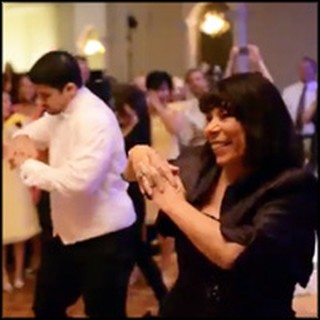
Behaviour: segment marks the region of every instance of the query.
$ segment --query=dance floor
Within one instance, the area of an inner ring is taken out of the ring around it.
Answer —
[[[2,318],[13,318],[34,317],[31,309],[35,276],[33,275],[27,275],[25,280],[25,286],[21,289],[17,289],[10,293],[3,293],[2,302]],[[149,311],[153,314],[156,314],[157,310],[157,302],[151,289],[147,285],[144,279],[141,275],[138,275],[136,281],[131,284],[129,288],[127,304],[127,312],[129,317],[141,317]],[[312,294],[297,296],[294,300],[294,308],[296,311],[298,317],[309,318],[318,318],[318,310],[317,293]],[[69,308],[68,313],[70,317],[84,317],[82,300],[80,298],[77,303]],[[175,256],[173,256],[173,262],[168,270],[165,270],[166,280],[167,284],[172,284],[176,276],[176,269]]]

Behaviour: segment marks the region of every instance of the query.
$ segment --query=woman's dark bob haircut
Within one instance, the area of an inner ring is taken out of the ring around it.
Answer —
[[[301,140],[297,135],[295,131],[294,126],[285,104],[277,88],[268,80],[259,73],[240,73],[224,79],[217,83],[216,89],[201,98],[200,103],[200,108],[203,113],[209,113],[215,108],[219,108],[227,111],[230,116],[234,116],[244,127],[246,139],[246,151],[244,159],[244,164],[249,167],[254,168],[269,167],[271,166],[280,168],[287,167],[302,167],[303,163],[303,157]]]
[[[79,89],[82,85],[82,82],[80,69],[77,61],[75,57],[69,53],[65,51],[52,51],[43,55],[33,66],[28,74],[32,82],[36,84],[45,85],[57,89],[61,91],[67,83],[74,83]]]

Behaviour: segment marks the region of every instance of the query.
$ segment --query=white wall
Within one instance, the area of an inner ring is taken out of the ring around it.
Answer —
[[[133,76],[139,75],[154,69],[164,69],[173,74],[182,76],[189,65],[187,26],[185,20],[196,3],[173,2],[169,3],[130,3],[120,2],[98,3],[35,3],[3,4],[3,63],[10,60],[19,72],[27,70],[38,57],[46,51],[56,47],[76,52],[76,41],[83,28],[88,24],[92,24],[96,27],[105,43],[107,50],[103,60],[96,58],[91,61],[91,66],[106,69],[108,73],[123,81],[129,80],[128,63],[127,18],[130,13],[138,20],[138,26],[133,35],[133,55],[132,70]],[[292,3],[247,3],[248,19],[248,41],[259,45],[264,59],[272,74],[277,85],[281,88],[287,84],[296,80],[296,65],[301,56],[305,54],[317,59],[317,45],[318,41],[317,26],[318,19],[317,12],[317,3]]]
[[[182,18],[182,3],[148,3],[147,8],[147,20],[145,25],[146,31],[146,62],[144,67],[146,72],[155,69],[159,69],[166,70],[171,73],[180,76],[184,74],[186,62],[185,47],[185,34],[187,31],[187,27]]]
[[[90,2],[88,3],[73,3],[74,11],[73,28],[74,26],[74,42],[77,42],[78,38],[86,28],[88,26],[92,26],[97,32],[99,36],[100,41],[106,46],[107,31],[106,16],[106,3],[100,3]],[[103,70],[107,67],[107,63],[108,63],[106,59],[107,55],[100,54],[96,54],[96,55],[88,57],[90,67],[93,69],[98,69]]]
[[[27,71],[38,58],[49,50],[56,49],[61,49],[76,53],[77,49],[76,43],[80,35],[86,26],[91,25],[97,30],[102,41],[106,45],[107,32],[106,19],[106,3],[3,3],[3,67],[5,62],[11,61],[16,71],[21,72]],[[103,69],[107,68],[109,62],[108,55],[97,55],[89,58],[89,63],[92,69]]]
[[[107,40],[108,50],[107,54],[110,62],[107,69],[107,72],[121,81],[126,81],[128,77],[128,69],[127,54],[128,52],[126,36],[127,36],[126,30],[126,26],[127,6],[125,3],[107,3],[107,23],[108,35]]]
[[[12,3],[8,4],[3,3],[3,19],[2,24],[3,28],[2,32],[3,40],[3,52],[2,69],[4,66],[5,62],[11,62],[14,68],[18,72],[25,72],[29,70],[32,65],[40,56],[46,52],[57,48],[56,17],[55,5],[48,3],[36,3],[26,4],[22,3],[16,4]]]
[[[181,3],[108,3],[108,17],[110,56],[110,73],[114,75],[121,80],[128,80],[133,77],[143,74],[153,69],[163,69],[175,74],[180,75],[184,73],[186,61],[185,56],[185,40],[183,36],[186,31],[186,26],[182,18],[182,8]],[[128,57],[130,46],[127,38],[128,32],[127,19],[128,15],[133,15],[136,19],[139,25],[132,31],[132,77],[128,71]]]

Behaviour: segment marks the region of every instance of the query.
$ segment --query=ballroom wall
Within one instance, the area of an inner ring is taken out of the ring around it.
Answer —
[[[93,69],[103,69],[120,80],[125,81],[153,69],[165,69],[175,75],[182,76],[187,68],[191,66],[189,41],[186,20],[195,6],[200,6],[202,3],[185,3],[181,2],[161,3],[126,3],[122,2],[96,3],[74,3],[38,3],[36,11],[34,3],[15,4],[15,9],[11,6],[11,11],[3,10],[3,37],[4,41],[3,52],[3,59],[12,60],[14,65],[19,64],[19,70],[28,69],[39,55],[53,48],[62,48],[73,52],[77,51],[76,42],[86,25],[93,25],[98,31],[107,49],[105,56],[98,56],[90,58],[90,63]],[[247,36],[248,42],[258,44],[261,50],[263,57],[280,90],[287,84],[296,80],[296,68],[299,58],[303,55],[308,55],[317,59],[317,43],[318,37],[317,30],[317,2],[303,3],[245,3],[247,8]],[[136,29],[132,30],[132,42],[128,41],[127,15],[133,15],[139,24]],[[234,7],[239,3],[229,3]],[[34,9],[28,11],[28,7]]]
[[[299,60],[302,56],[307,55],[317,60],[318,54],[318,3],[293,3],[287,2],[285,3],[248,3],[248,40],[259,45],[266,63],[277,84],[280,89],[292,82],[297,80],[297,67]]]

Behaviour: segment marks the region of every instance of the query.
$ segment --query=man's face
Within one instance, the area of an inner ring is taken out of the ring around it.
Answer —
[[[47,113],[54,115],[58,114],[64,111],[67,106],[76,94],[77,90],[76,84],[71,83],[67,83],[61,91],[57,89],[49,86],[40,84],[36,85],[36,89],[38,94],[39,102]]]
[[[189,87],[191,92],[197,97],[201,97],[203,94],[208,92],[209,90],[209,84],[203,73],[200,71],[193,71],[189,76],[187,80],[187,83]]]
[[[314,69],[313,65],[309,62],[304,60],[300,62],[299,67],[299,77],[302,82],[307,83],[307,82],[315,80],[315,76],[316,72]]]

